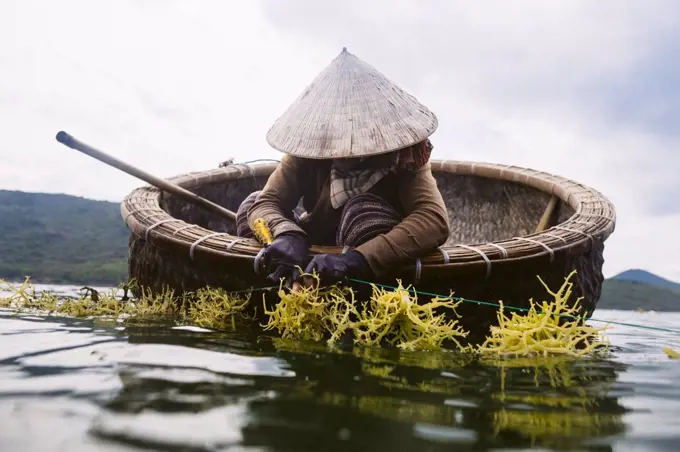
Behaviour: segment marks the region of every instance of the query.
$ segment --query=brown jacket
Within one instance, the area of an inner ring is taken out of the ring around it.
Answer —
[[[431,166],[429,162],[413,172],[402,171],[387,175],[369,191],[391,203],[404,219],[388,233],[379,235],[356,248],[366,259],[376,276],[383,276],[396,266],[410,262],[442,245],[449,237],[449,222],[446,208],[431,171]],[[256,218],[263,218],[269,226],[274,237],[286,231],[297,231],[306,233],[312,243],[320,245],[335,245],[335,235],[343,208],[335,209],[330,204],[330,176],[331,160],[314,160],[285,155],[276,169],[270,177],[261,194],[249,211],[248,219],[251,229]],[[309,214],[299,226],[293,219],[293,210],[298,204],[303,197],[303,206]]]

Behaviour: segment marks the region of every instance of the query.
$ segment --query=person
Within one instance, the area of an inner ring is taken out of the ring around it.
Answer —
[[[437,127],[437,117],[411,96],[388,80],[371,66],[344,50],[313,82],[276,122],[267,135],[268,144],[285,154],[262,190],[251,193],[241,204],[237,212],[237,236],[252,237],[255,219],[264,219],[275,240],[263,251],[262,262],[270,281],[277,283],[283,278],[289,284],[300,281],[300,268],[307,273],[317,272],[322,284],[331,284],[346,278],[382,278],[396,268],[441,246],[449,237],[449,216],[431,170],[430,158],[433,147],[429,137]],[[343,253],[309,255],[310,244],[342,246]]]

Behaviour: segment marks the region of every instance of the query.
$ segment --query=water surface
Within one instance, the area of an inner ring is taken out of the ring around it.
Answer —
[[[455,353],[404,352],[387,349],[347,348],[332,350],[320,344],[283,340],[263,334],[256,328],[221,333],[169,324],[141,324],[23,315],[0,309],[0,451],[166,450],[183,451],[241,450],[305,451],[310,450],[403,451],[547,449],[582,450],[677,450],[680,446],[680,361],[670,360],[661,349],[669,345],[680,350],[680,335],[622,326],[612,327],[606,334],[613,346],[611,356],[597,359],[526,359],[483,361]],[[680,313],[597,311],[595,318],[673,327],[680,325]],[[60,288],[64,294],[75,288]]]

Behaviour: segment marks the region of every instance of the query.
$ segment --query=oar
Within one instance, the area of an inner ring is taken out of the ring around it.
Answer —
[[[543,214],[535,231],[537,233],[542,232],[548,228],[559,202],[559,198],[553,194]]]
[[[92,147],[80,141],[64,131],[60,131],[56,136],[57,141],[71,148],[79,151],[102,162],[114,167],[161,189],[176,195],[181,198],[186,200],[230,220],[235,220],[236,215],[229,210],[176,185],[145,172]],[[271,233],[265,223],[257,219],[255,227],[258,238],[266,248],[272,241]],[[294,290],[299,289],[300,284],[296,282],[292,285]]]
[[[219,205],[197,195],[181,187],[166,180],[154,176],[127,163],[117,159],[80,141],[64,131],[60,131],[56,136],[57,141],[73,149],[77,150],[98,160],[170,193],[196,205],[206,209],[229,220],[235,221],[236,217],[235,213]]]

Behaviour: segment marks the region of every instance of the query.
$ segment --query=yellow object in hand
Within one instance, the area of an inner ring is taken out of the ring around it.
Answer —
[[[271,232],[268,226],[263,218],[257,218],[253,224],[253,231],[258,240],[264,245],[266,246],[270,245],[273,241],[273,237]]]

